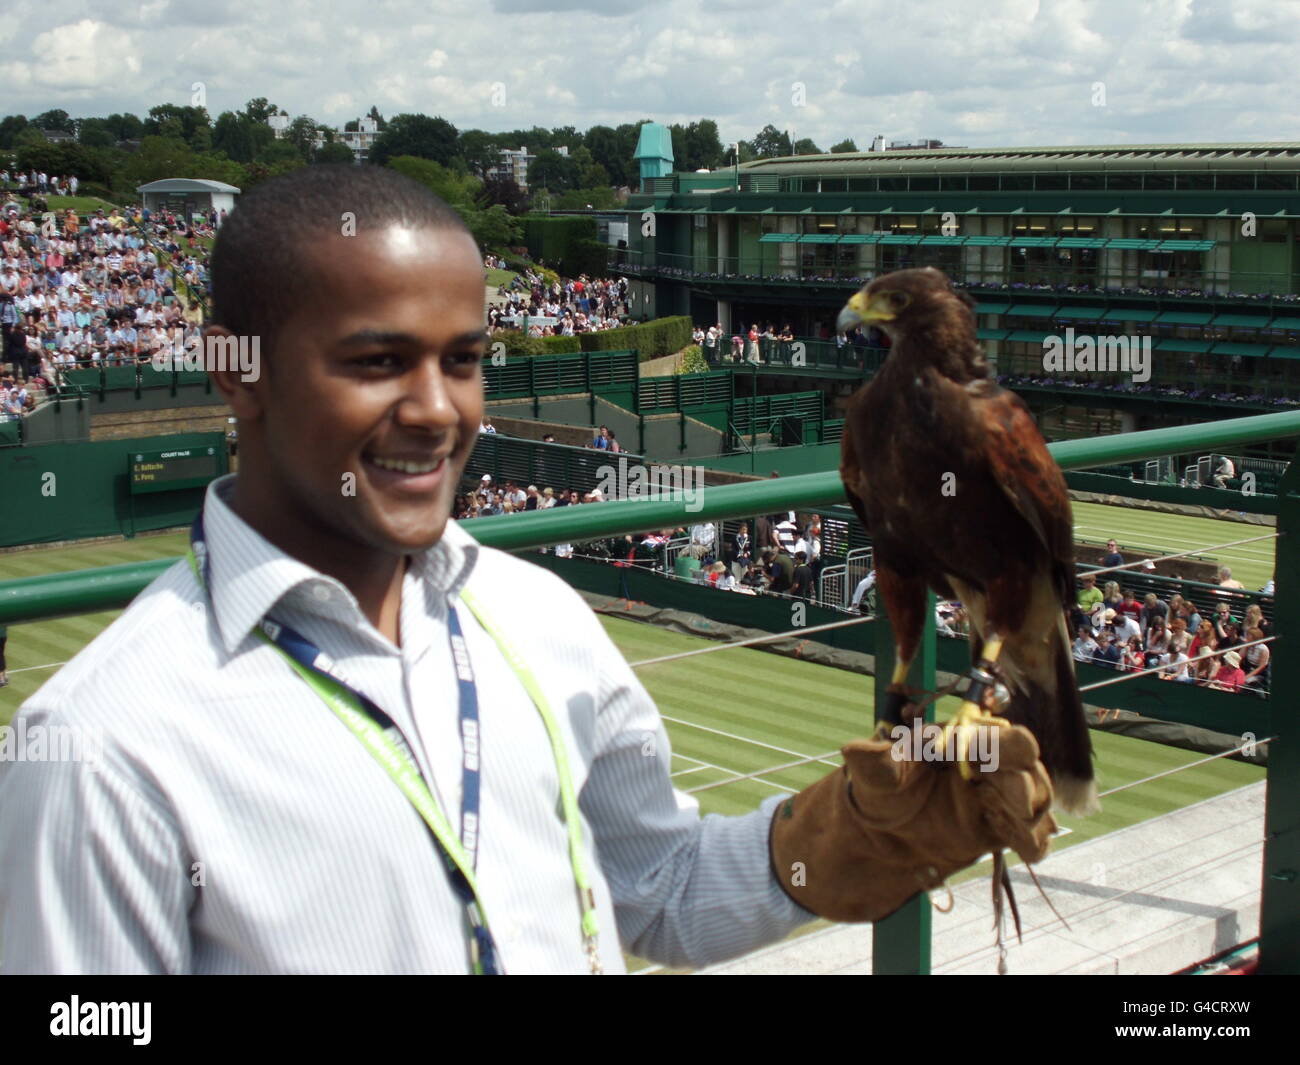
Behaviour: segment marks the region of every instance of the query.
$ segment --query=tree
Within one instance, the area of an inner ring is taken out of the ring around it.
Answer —
[[[341,142],[334,141],[325,144],[316,151],[312,161],[316,163],[350,163],[354,161],[354,155],[351,149]]]
[[[859,151],[853,139],[848,138],[832,146],[830,149],[831,154],[846,153],[855,153]]]
[[[122,173],[124,183],[134,186],[165,178],[178,177],[199,178],[222,181],[242,188],[246,183],[246,172],[239,164],[219,153],[200,154],[193,152],[182,139],[147,136],[142,139],[139,151],[128,157]]]
[[[484,182],[477,201],[481,207],[486,208],[499,204],[510,214],[523,214],[527,209],[527,195],[512,178],[489,179]]]
[[[546,149],[536,153],[534,161],[529,165],[527,179],[529,185],[544,187],[553,192],[561,192],[577,187],[578,169],[577,164],[572,158],[564,156],[552,149]]]
[[[144,134],[143,121],[132,113],[113,113],[104,121],[114,135],[117,141],[128,140],[139,140]]]
[[[0,149],[9,149],[15,146],[15,140],[22,131],[28,127],[28,122],[25,116],[19,114],[6,116],[0,120]]]
[[[720,165],[725,152],[719,138],[716,122],[704,118],[686,126],[676,125],[670,126],[675,159],[673,168],[683,171],[692,171],[700,169],[712,169]]]
[[[500,159],[500,149],[496,136],[477,129],[461,131],[458,139],[457,152],[464,160],[471,173],[485,178],[490,170],[496,166]]]
[[[768,158],[793,155],[790,139],[787,132],[777,130],[772,124],[768,124],[756,134],[752,143],[755,155],[759,158]]]
[[[211,146],[210,117],[205,107],[183,106],[167,103],[150,108],[149,116],[144,122],[144,134],[181,138],[193,149],[198,151]],[[206,133],[199,132],[207,129]]]
[[[522,224],[508,213],[502,205],[495,204],[485,210],[460,210],[480,248],[502,248],[518,245],[522,239]]]
[[[457,130],[451,123],[440,117],[431,117],[421,114],[399,114],[387,123],[387,127],[376,139],[370,153],[371,161],[381,166],[400,156],[413,156],[432,160],[447,166],[456,154]]]
[[[391,160],[387,166],[424,185],[451,206],[473,209],[474,201],[480,185],[476,178],[458,176],[448,168],[435,161],[412,156],[400,156]]]
[[[802,138],[794,143],[792,150],[792,154],[797,155],[809,155],[824,154],[822,151],[811,138]]]
[[[366,116],[375,120],[378,132],[384,132],[387,128],[388,124],[376,106],[373,104]]]
[[[93,147],[113,147],[118,139],[114,134],[107,121],[101,118],[88,118],[80,120],[78,132],[78,142],[84,146]]]
[[[317,131],[317,124],[310,116],[303,114],[294,119],[288,127],[285,133],[285,142],[292,144],[304,160],[312,158],[315,152],[315,143]]]
[[[242,113],[249,121],[264,124],[269,117],[282,113],[279,107],[269,103],[266,98],[260,97],[249,100]]]
[[[41,130],[61,131],[75,135],[76,129],[75,124],[67,112],[60,109],[52,109],[35,116],[30,124]]]

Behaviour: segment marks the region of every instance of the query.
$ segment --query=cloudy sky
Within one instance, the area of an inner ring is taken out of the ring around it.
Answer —
[[[715,118],[725,141],[750,137],[768,122],[825,146],[850,136],[864,149],[877,132],[901,142],[927,137],[969,146],[1300,140],[1300,96],[1293,87],[1300,42],[1300,2],[1293,0],[959,0],[377,0],[8,0],[0,29],[0,112],[34,114],[57,106],[76,116],[146,111],[160,101],[187,105],[200,83],[212,116],[262,95],[289,112],[338,126],[376,104],[386,116],[407,110],[442,115],[460,128],[506,129],[654,120],[669,122]]]

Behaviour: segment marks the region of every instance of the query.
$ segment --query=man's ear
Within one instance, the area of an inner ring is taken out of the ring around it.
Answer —
[[[240,360],[234,357],[222,359],[205,357],[210,353],[215,354],[224,347],[231,353],[239,341],[230,330],[221,325],[209,325],[203,330],[202,341],[205,358],[203,363],[215,386],[240,422],[258,421],[264,412],[264,390],[259,383],[265,370],[259,347],[248,371],[241,369]]]

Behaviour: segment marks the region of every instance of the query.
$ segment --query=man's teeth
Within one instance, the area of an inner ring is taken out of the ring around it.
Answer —
[[[389,459],[374,456],[369,460],[380,468],[408,474],[424,474],[432,472],[438,468],[442,463],[441,459],[434,462],[428,462],[418,463],[409,461]]]

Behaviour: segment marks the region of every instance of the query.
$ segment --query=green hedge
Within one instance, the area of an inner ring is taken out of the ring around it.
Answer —
[[[581,273],[603,272],[605,259],[603,250],[597,271],[580,266],[591,257],[590,250],[584,251],[583,244],[596,244],[597,228],[595,219],[590,217],[565,216],[525,215],[522,220],[524,237],[530,256],[535,259],[544,259],[548,266],[568,276],[576,276]]]
[[[582,351],[622,350],[637,349],[640,362],[677,352],[690,343],[693,330],[692,319],[688,316],[675,316],[639,324],[579,335]]]
[[[555,354],[578,353],[582,350],[578,336],[553,336],[540,338],[547,354]]]

